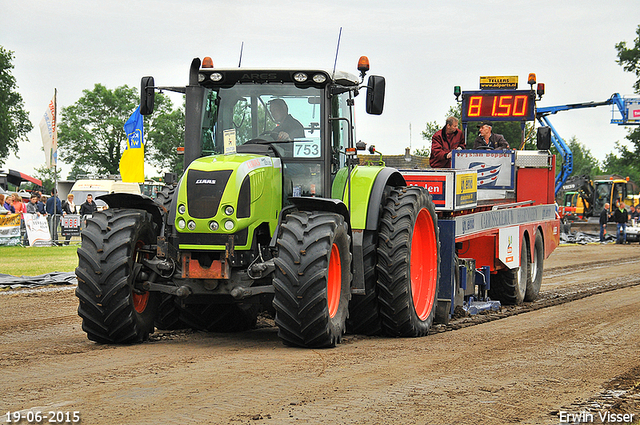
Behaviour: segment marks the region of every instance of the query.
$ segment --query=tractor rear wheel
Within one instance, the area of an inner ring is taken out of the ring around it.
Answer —
[[[527,257],[528,250],[526,241],[522,240],[521,244],[520,261],[520,267],[512,269],[507,269],[499,270],[496,274],[492,276],[489,293],[490,297],[497,300],[506,305],[517,305],[522,303],[525,297],[529,275],[528,267],[529,261]]]
[[[348,226],[343,216],[333,213],[318,211],[311,212],[295,211],[283,218],[277,241],[278,254],[275,260],[276,267],[273,282],[275,290],[273,305],[276,311],[275,322],[279,329],[279,335],[285,344],[308,347],[332,347],[341,342],[344,333],[350,295],[351,267],[350,237],[348,231]]]
[[[102,343],[133,343],[145,341],[153,330],[160,294],[146,291],[140,289],[144,266],[140,263],[143,258],[152,258],[155,254],[154,250],[147,247],[157,241],[157,225],[153,222],[151,214],[141,210],[119,209],[109,209],[87,218],[87,224],[81,235],[82,245],[78,250],[79,264],[76,270],[78,285],[75,293],[79,300],[78,314],[83,319],[82,327],[90,340]]]
[[[380,309],[383,331],[392,336],[417,337],[426,335],[434,319],[438,292],[440,259],[439,246],[439,234],[434,204],[426,190],[418,187],[399,187],[392,190],[384,206],[379,230],[378,257],[377,265]]]
[[[381,330],[381,326],[379,310],[376,267],[377,261],[377,231],[365,230],[363,238],[363,252],[365,291],[365,295],[353,295],[349,305],[349,317],[347,320],[347,332],[356,334],[373,335],[379,334]]]
[[[527,301],[534,301],[538,296],[540,291],[543,274],[544,252],[544,245],[541,233],[537,231],[533,251],[533,260],[528,264],[529,268],[529,275],[527,283],[526,292],[524,300]]]

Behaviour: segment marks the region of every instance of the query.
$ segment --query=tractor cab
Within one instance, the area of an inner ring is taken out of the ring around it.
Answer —
[[[368,67],[368,58],[360,65],[361,77],[345,72],[317,70],[215,69],[210,58],[193,60],[190,73],[190,84],[182,89],[186,95],[184,163],[187,168],[198,158],[213,156],[220,159],[236,154],[253,154],[274,158],[274,164],[282,170],[283,203],[288,204],[291,196],[330,197],[332,183],[338,171],[348,165],[347,153],[353,145],[353,106]],[[367,85],[367,113],[381,114],[384,95],[384,78],[371,76]],[[152,113],[154,89],[176,89],[172,87],[154,87],[153,77],[144,77],[142,83],[141,114]]]

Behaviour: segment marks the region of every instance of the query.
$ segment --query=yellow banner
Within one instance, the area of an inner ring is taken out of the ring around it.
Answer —
[[[518,76],[480,76],[480,89],[518,89]]]
[[[15,246],[20,244],[20,232],[21,214],[8,214],[6,215],[0,215],[0,246]]]
[[[6,215],[0,215],[0,226],[5,227],[21,226],[20,225],[20,218],[21,218],[20,214],[8,214]]]

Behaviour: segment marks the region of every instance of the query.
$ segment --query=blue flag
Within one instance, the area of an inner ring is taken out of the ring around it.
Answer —
[[[139,106],[133,113],[124,125],[124,129],[127,136],[127,143],[119,164],[121,177],[124,182],[131,182],[144,183],[144,140],[143,117],[140,113]]]

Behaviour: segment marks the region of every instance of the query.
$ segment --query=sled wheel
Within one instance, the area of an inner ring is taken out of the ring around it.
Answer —
[[[78,252],[79,264],[75,271],[79,283],[75,293],[79,300],[78,314],[83,320],[82,327],[90,340],[103,343],[132,343],[144,341],[154,329],[154,321],[159,301],[159,294],[141,290],[139,278],[144,267],[141,260],[155,255],[153,251],[144,247],[156,242],[156,226],[150,214],[142,210],[110,209],[96,214],[87,220],[87,224],[81,235],[82,245]]]
[[[308,347],[332,347],[341,342],[347,316],[350,294],[351,266],[350,238],[347,224],[341,215],[322,211],[318,212],[295,211],[284,217],[277,240],[278,252],[275,262],[276,266],[273,283],[275,291],[273,305],[276,311],[275,322],[279,329],[279,336],[285,344]]]
[[[528,264],[530,273],[528,278],[526,290],[525,301],[534,301],[538,296],[540,291],[543,274],[544,252],[544,245],[541,233],[538,231],[535,238],[533,253],[533,260]],[[531,257],[527,256],[527,260]]]
[[[512,269],[507,269],[499,270],[496,274],[491,276],[490,289],[489,294],[492,299],[498,300],[502,303],[508,305],[514,305],[521,304],[524,300],[527,287],[527,282],[529,278],[527,253],[528,251],[526,241],[521,240],[520,267]]]
[[[388,334],[394,336],[416,337],[426,335],[434,319],[439,280],[439,235],[435,210],[431,197],[422,187],[401,187],[392,190],[385,204],[379,229],[378,262],[377,266],[380,310],[383,330]]]

